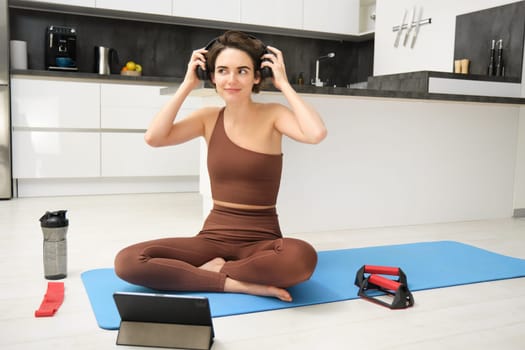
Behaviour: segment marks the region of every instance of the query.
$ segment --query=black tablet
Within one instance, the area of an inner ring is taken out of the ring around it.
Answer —
[[[209,302],[207,298],[194,296],[146,293],[117,292],[113,295],[121,320],[119,334],[117,338],[117,344],[122,345],[154,346],[173,348],[202,349],[209,349],[213,341],[214,334]]]

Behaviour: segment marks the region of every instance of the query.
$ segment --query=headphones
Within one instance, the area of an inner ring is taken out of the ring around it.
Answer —
[[[211,75],[210,77],[207,61],[206,64],[207,70],[203,70],[201,66],[197,66],[196,73],[200,80],[211,80]],[[260,67],[261,80],[267,78],[272,77],[273,73],[270,67]],[[258,41],[262,44],[263,48],[263,54],[271,53],[267,48],[267,47],[262,41],[251,35],[247,35],[250,39]],[[209,51],[214,44],[218,41],[219,37],[216,37],[209,42],[204,49]],[[261,63],[265,61],[271,61],[267,58],[261,59]]]

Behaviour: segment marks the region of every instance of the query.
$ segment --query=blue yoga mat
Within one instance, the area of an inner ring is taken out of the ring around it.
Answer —
[[[318,264],[311,279],[289,289],[294,301],[289,304],[273,298],[231,293],[172,293],[207,297],[210,302],[212,316],[217,317],[310,305],[347,300],[357,298],[358,289],[354,284],[356,272],[362,265],[375,265],[400,267],[407,276],[409,290],[414,291],[504,279],[525,277],[525,260],[502,255],[461,243],[449,241],[438,241],[340,250],[324,251],[318,253]],[[112,297],[114,292],[156,292],[150,289],[127,283],[116,276],[112,268],[85,271],[81,276],[99,326],[104,329],[119,329],[120,318]]]

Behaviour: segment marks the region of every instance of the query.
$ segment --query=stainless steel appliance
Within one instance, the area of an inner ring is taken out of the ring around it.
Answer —
[[[94,50],[95,54],[95,66],[94,71],[101,75],[111,75],[111,68],[114,63],[118,63],[118,55],[116,49],[100,46],[95,46]]]
[[[8,0],[0,0],[0,199],[10,199],[12,196],[12,178],[11,145],[10,101],[9,74],[9,36],[8,13]]]

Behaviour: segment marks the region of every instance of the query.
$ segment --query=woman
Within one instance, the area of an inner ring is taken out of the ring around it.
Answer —
[[[281,141],[283,135],[304,143],[318,143],[326,137],[326,129],[318,113],[301,99],[288,82],[282,52],[272,46],[265,47],[261,41],[242,32],[228,31],[205,49],[200,49],[193,52],[183,81],[176,93],[153,120],[145,135],[146,142],[153,147],[176,145],[198,137],[204,137],[208,145],[208,167],[214,205],[200,233],[194,237],[167,238],[140,243],[124,249],[116,256],[115,269],[118,276],[129,282],[160,290],[234,292],[275,297],[290,302],[292,298],[286,288],[309,279],[317,264],[317,255],[312,246],[301,240],[281,236],[275,205],[280,182],[282,163]],[[182,103],[199,82],[196,72],[198,67],[206,70],[218,93],[225,102],[225,107],[208,107],[197,110],[184,119],[175,120]],[[264,66],[272,69],[274,86],[282,92],[292,109],[279,104],[264,104],[252,102],[251,93],[258,92],[261,81],[261,70]]]

